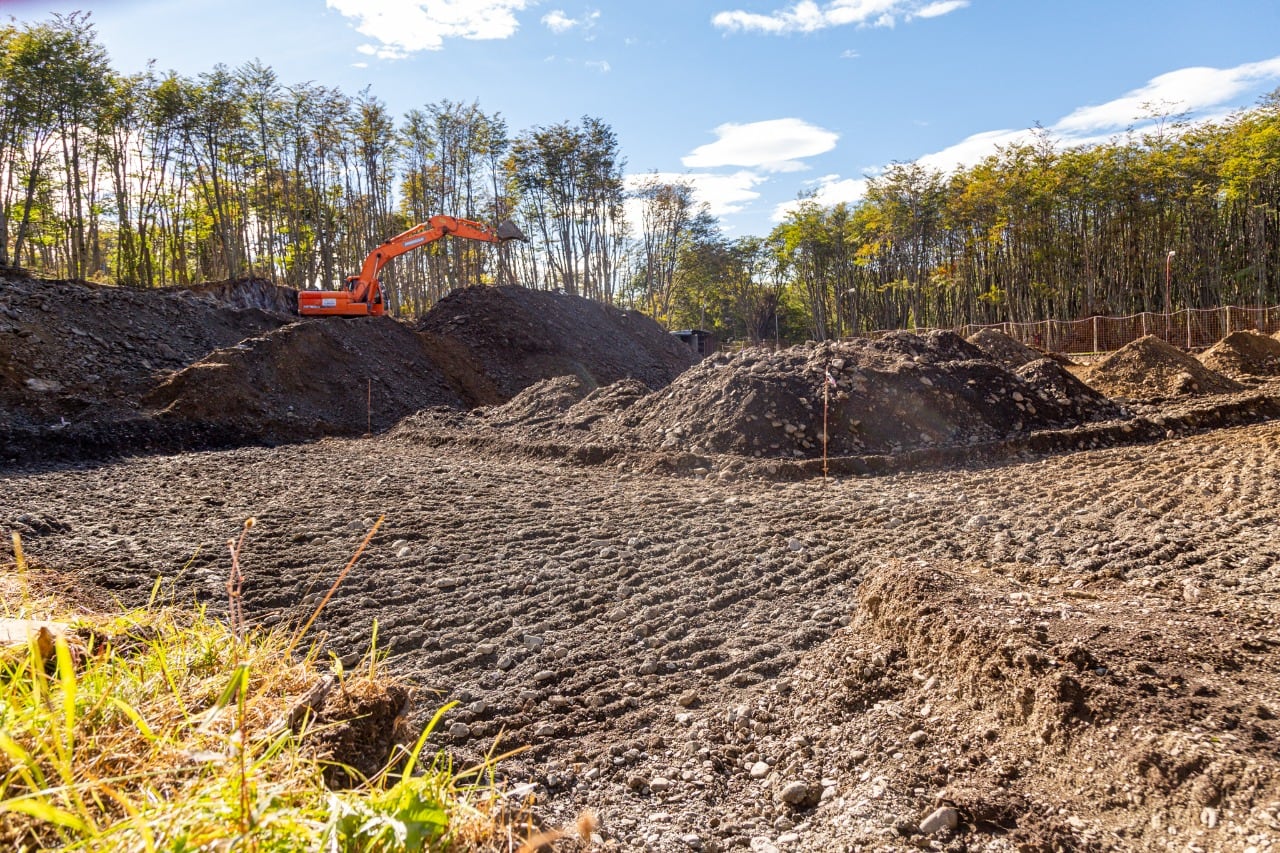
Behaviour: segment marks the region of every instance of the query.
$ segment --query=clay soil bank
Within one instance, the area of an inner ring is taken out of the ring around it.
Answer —
[[[367,649],[372,624],[413,688],[419,721],[448,699],[458,700],[436,743],[464,760],[484,753],[503,730],[503,745],[531,747],[503,768],[549,823],[569,821],[585,807],[600,815],[597,850],[1271,850],[1280,836],[1280,543],[1280,423],[1226,428],[1148,444],[901,475],[797,482],[662,476],[614,465],[581,466],[456,445],[433,447],[400,436],[138,458],[107,464],[0,475],[0,526],[20,530],[32,559],[76,574],[82,587],[137,605],[163,575],[176,599],[223,606],[227,542],[249,515],[258,518],[245,550],[247,613],[259,624],[301,620],[380,514],[387,522],[324,616],[323,631],[350,665]]]

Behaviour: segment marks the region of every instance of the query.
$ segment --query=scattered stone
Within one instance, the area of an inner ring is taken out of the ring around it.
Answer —
[[[954,830],[959,824],[959,815],[957,809],[947,806],[943,806],[926,816],[920,823],[919,827],[921,832],[927,835],[937,834],[944,831]]]
[[[778,794],[778,798],[785,804],[799,808],[805,808],[816,804],[821,796],[821,788],[800,780],[795,780],[783,785]]]

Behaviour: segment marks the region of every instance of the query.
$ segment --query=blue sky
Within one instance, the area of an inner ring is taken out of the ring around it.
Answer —
[[[503,114],[513,132],[592,115],[614,127],[631,176],[653,172],[689,179],[731,235],[767,233],[800,192],[816,191],[824,201],[856,200],[868,177],[892,162],[918,160],[944,170],[979,158],[1039,122],[1067,144],[1107,138],[1144,124],[1151,104],[1202,120],[1248,106],[1280,85],[1280,7],[1278,0],[1136,2],[1132,0],[657,0],[116,0],[74,3],[39,0],[0,0],[0,13],[30,22],[55,11],[88,10],[117,70],[140,71],[151,58],[159,68],[194,76],[220,62],[233,67],[256,57],[275,69],[284,83],[311,81],[355,94],[366,86],[397,115],[435,101],[477,101],[486,112]]]

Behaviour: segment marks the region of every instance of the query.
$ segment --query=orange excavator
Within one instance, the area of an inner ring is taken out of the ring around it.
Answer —
[[[515,224],[506,219],[493,230],[478,222],[445,215],[436,215],[379,245],[366,256],[359,274],[347,277],[344,289],[336,291],[310,290],[298,291],[298,311],[305,316],[364,316],[385,314],[385,294],[377,275],[386,263],[404,253],[427,245],[446,236],[500,244],[513,240],[527,240],[525,236]]]

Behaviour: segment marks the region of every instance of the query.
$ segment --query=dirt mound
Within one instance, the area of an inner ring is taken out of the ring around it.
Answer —
[[[899,332],[880,339],[809,345],[781,351],[747,350],[735,356],[709,359],[678,378],[664,393],[656,393],[632,405],[618,420],[633,430],[641,442],[661,449],[729,453],[759,457],[814,458],[822,453],[824,389],[828,396],[828,451],[831,456],[894,453],[916,448],[978,444],[1036,430],[1072,427],[1085,420],[1113,417],[1116,409],[1044,365],[1031,372],[1034,383],[1000,367],[974,346],[951,332],[935,332],[923,337]]]
[[[1208,369],[1231,376],[1269,376],[1280,375],[1280,340],[1252,331],[1238,331],[1230,334],[1198,357],[1200,361]]]
[[[698,359],[690,347],[671,337],[649,318],[638,312],[621,310],[580,297],[513,286],[475,287],[455,291],[437,303],[416,327],[419,331],[451,339],[468,351],[471,359],[506,400],[541,380],[557,376],[577,376],[591,389],[629,378],[639,380],[651,388],[663,388]]]
[[[162,419],[219,427],[227,433],[266,442],[295,441],[329,435],[350,435],[383,430],[414,411],[434,406],[462,408],[465,402],[433,360],[434,353],[423,338],[392,318],[378,317],[331,321],[302,321],[218,351],[173,374],[142,401]]]
[[[967,342],[975,346],[989,356],[1009,369],[1014,370],[1028,363],[1044,357],[1043,354],[1031,348],[995,329],[982,329],[967,338]]]
[[[1195,359],[1151,334],[1123,347],[1090,367],[1082,375],[1082,379],[1090,386],[1112,397],[1127,398],[1156,398],[1184,395],[1225,393],[1242,390],[1242,385],[1209,369]]]
[[[814,801],[795,807],[837,847],[911,845],[910,839],[951,839],[965,849],[983,849],[994,836],[1021,850],[1111,849],[1121,836],[1128,848],[1155,849],[1172,834],[1202,836],[1204,841],[1268,831],[1270,816],[1264,810],[1280,782],[1272,748],[1280,728],[1268,706],[1240,707],[1240,696],[1265,695],[1267,675],[1242,664],[1240,642],[1221,630],[1217,615],[1182,598],[1147,597],[1138,625],[1116,617],[1133,606],[1114,593],[1076,594],[1062,578],[1032,586],[951,561],[893,560],[873,568],[859,587],[857,620],[800,662],[781,697],[758,702],[748,718],[785,721],[775,739],[782,743],[792,733],[821,731],[798,763],[834,778],[882,779],[869,814],[866,800],[818,796],[827,783],[781,766],[768,769],[776,791],[792,777],[811,787]],[[872,834],[858,839],[835,827],[853,827]],[[1206,736],[1222,724],[1241,735]],[[825,849],[819,836],[808,840],[810,849]]]
[[[134,414],[139,398],[169,372],[186,366],[210,352],[281,326],[286,320],[257,308],[233,309],[184,289],[147,291],[63,281],[47,281],[9,275],[0,277],[0,428],[109,419]]]
[[[1079,423],[1112,419],[1124,416],[1124,410],[1109,399],[1080,381],[1056,360],[1044,357],[1025,364],[1015,370],[1015,374],[1034,388],[1040,400],[1055,403]]]

